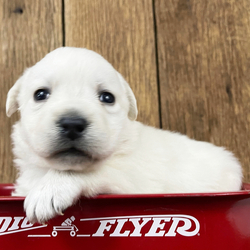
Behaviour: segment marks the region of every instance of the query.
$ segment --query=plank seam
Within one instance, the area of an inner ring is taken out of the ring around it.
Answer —
[[[62,0],[62,45],[64,48],[65,44],[65,36],[66,38],[65,29],[65,3],[64,1],[66,0]]]
[[[159,125],[161,129],[162,127],[162,116],[161,99],[160,82],[159,69],[158,52],[157,34],[157,26],[156,17],[155,4],[155,0],[152,0],[152,5],[153,19],[154,31],[155,49],[155,55],[156,71],[157,85],[158,103],[159,121]]]

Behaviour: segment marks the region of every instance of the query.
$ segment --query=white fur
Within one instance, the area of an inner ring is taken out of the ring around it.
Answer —
[[[57,48],[34,66],[28,69],[12,88],[9,92],[6,107],[8,117],[18,109],[21,114],[21,119],[14,126],[12,137],[14,147],[15,163],[20,172],[17,180],[14,195],[19,196],[26,196],[25,203],[25,208],[28,218],[32,222],[38,221],[42,223],[59,214],[65,209],[73,204],[81,195],[92,196],[102,193],[158,193],[235,191],[240,189],[242,177],[241,167],[234,155],[224,149],[205,142],[198,142],[183,135],[146,126],[136,121],[137,111],[135,98],[129,86],[119,73],[103,58],[94,52],[82,48]],[[76,145],[90,156],[77,159],[68,157],[61,159],[53,159],[53,154],[65,146],[58,144],[58,129],[55,123],[62,115],[72,112],[76,112],[87,119],[91,125],[87,128],[84,138]],[[97,92],[104,89],[114,94],[116,100],[114,105],[103,104],[99,100]],[[35,102],[33,97],[35,90],[47,87],[52,93],[46,101]]]

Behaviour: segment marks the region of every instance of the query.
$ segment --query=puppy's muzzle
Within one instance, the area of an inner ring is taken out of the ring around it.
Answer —
[[[81,137],[82,137],[83,134],[88,124],[88,123],[86,120],[86,119],[78,117],[64,117],[59,120],[58,125],[60,128],[60,135],[64,138],[66,138],[72,141],[73,141]]]

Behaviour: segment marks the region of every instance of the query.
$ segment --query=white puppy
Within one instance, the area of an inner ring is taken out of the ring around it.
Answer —
[[[205,142],[199,142],[182,135],[146,126],[136,121],[137,113],[136,101],[133,93],[126,81],[105,59],[96,53],[86,49],[65,47],[57,49],[49,54],[34,66],[28,69],[9,91],[6,105],[7,115],[11,116],[18,108],[21,114],[21,119],[14,126],[12,137],[14,148],[15,164],[19,170],[19,176],[16,182],[14,196],[26,196],[25,207],[28,219],[32,222],[45,222],[63,211],[74,203],[81,195],[88,196],[94,196],[101,193],[119,193],[123,194],[154,193],[199,192],[237,191],[241,188],[242,173],[240,164],[232,154],[224,149]]]

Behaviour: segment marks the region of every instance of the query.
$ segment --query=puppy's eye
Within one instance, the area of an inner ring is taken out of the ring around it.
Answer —
[[[108,92],[104,92],[100,93],[100,94],[99,98],[101,102],[109,104],[113,104],[115,101],[115,99],[114,95]]]
[[[47,89],[39,89],[34,93],[34,97],[35,101],[39,101],[46,100],[49,96],[50,95],[50,91]]]

